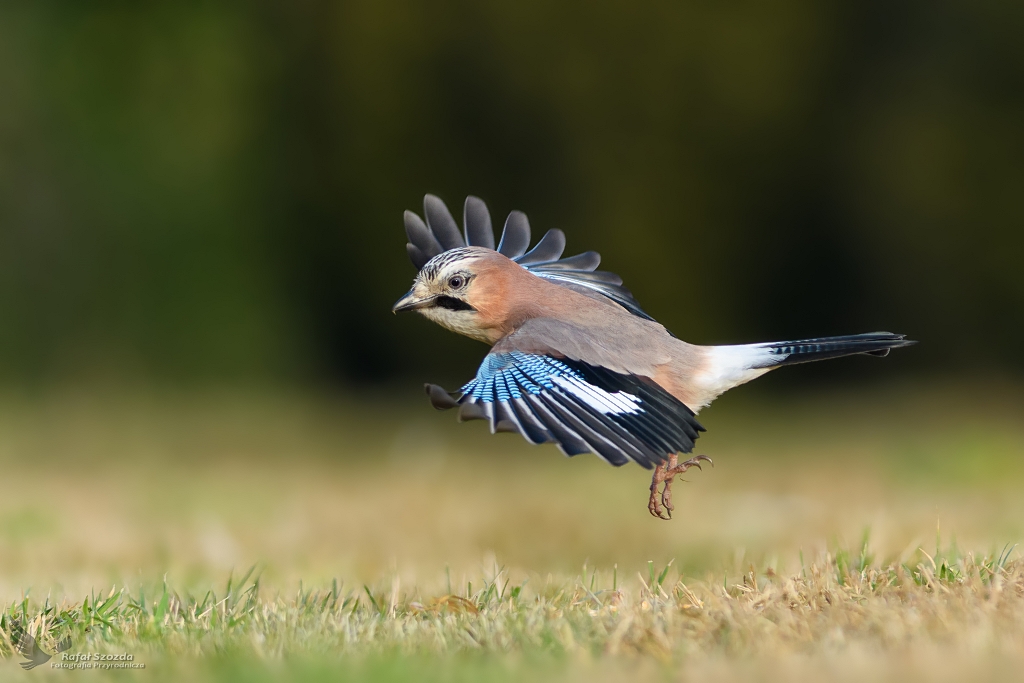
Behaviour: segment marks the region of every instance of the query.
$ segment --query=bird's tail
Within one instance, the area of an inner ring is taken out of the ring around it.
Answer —
[[[858,354],[886,356],[891,349],[911,345],[917,342],[905,340],[905,336],[886,332],[756,344],[704,347],[704,355],[696,372],[689,376],[686,383],[690,388],[690,407],[695,411],[706,405],[727,390],[756,378],[777,367],[785,365],[808,362]]]
[[[915,344],[915,341],[905,339],[905,335],[895,334],[887,332],[874,332],[861,334],[749,345],[764,352],[760,363],[751,367],[770,367],[823,360],[851,355],[862,354],[883,357],[888,355],[891,349]]]

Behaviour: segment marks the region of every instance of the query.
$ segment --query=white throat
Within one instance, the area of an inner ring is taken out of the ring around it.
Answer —
[[[476,311],[453,310],[437,307],[431,307],[418,310],[422,315],[430,320],[451,331],[483,342],[490,343],[489,337],[484,329],[479,326]]]

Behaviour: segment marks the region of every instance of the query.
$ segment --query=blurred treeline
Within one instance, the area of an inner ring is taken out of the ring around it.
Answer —
[[[412,279],[400,217],[429,191],[443,196],[458,217],[469,192],[487,199],[498,225],[513,207],[527,211],[537,236],[552,226],[565,229],[571,252],[597,248],[649,311],[680,336],[698,343],[734,342],[889,329],[926,341],[901,361],[901,368],[1021,369],[1024,304],[1024,3],[983,0],[726,2],[372,1],[61,3],[40,1],[0,5],[0,377],[18,383],[90,376],[198,380],[376,381],[403,375],[424,379],[466,379],[485,349],[411,316],[394,318],[388,310]]]

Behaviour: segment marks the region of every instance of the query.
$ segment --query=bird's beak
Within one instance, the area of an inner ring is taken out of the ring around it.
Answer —
[[[415,293],[415,289],[412,289],[395,303],[392,309],[393,313],[403,311],[414,310],[429,307],[433,302],[436,297],[434,296],[420,297]]]

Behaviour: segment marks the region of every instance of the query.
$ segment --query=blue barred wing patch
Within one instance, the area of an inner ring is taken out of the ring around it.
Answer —
[[[516,351],[488,354],[474,378],[451,397],[438,387],[428,385],[427,389],[435,406],[441,408],[460,407],[460,419],[487,419],[493,431],[515,431],[534,443],[555,442],[568,456],[592,451],[616,466],[631,460],[649,469],[672,453],[690,453],[702,428],[689,408],[648,378],[622,374],[574,360]]]

